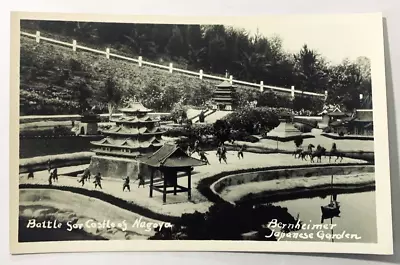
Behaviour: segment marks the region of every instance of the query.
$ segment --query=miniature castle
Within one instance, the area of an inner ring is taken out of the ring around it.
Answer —
[[[145,107],[140,103],[135,100],[128,105],[128,107],[120,109],[122,116],[109,120],[115,123],[111,128],[100,131],[105,137],[98,141],[92,141],[91,143],[93,146],[92,150],[96,154],[92,157],[90,167],[92,174],[100,173],[105,177],[117,177],[128,176],[136,178],[139,171],[139,163],[136,158],[149,155],[153,153],[163,146],[162,134],[164,133],[159,126],[159,120],[153,118],[148,114],[153,111]]]

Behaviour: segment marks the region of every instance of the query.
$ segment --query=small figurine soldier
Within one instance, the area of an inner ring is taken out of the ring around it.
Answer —
[[[123,189],[124,192],[125,190],[126,187],[130,193],[130,179],[128,175],[124,180]]]
[[[52,186],[53,173],[52,171],[49,175],[48,181],[50,186],[51,184]]]
[[[194,144],[193,152],[198,152],[199,150],[199,140],[197,139]]]
[[[54,168],[54,170],[52,172],[53,181],[56,182],[58,182],[58,172],[57,168]]]
[[[141,174],[139,174],[138,177],[139,181],[138,188],[141,186],[145,187],[145,180],[143,175]]]
[[[186,152],[188,156],[191,156],[192,155],[192,151],[190,145],[188,145],[187,150]]]
[[[218,146],[217,154],[219,155],[219,160],[220,164],[222,159],[227,165],[227,159],[226,155],[227,151],[225,146],[222,143],[219,148]]]
[[[34,173],[32,169],[30,168],[28,171],[27,179],[31,179],[30,178],[34,179]]]
[[[242,158],[243,160],[244,157],[243,152],[245,147],[243,144],[238,151],[238,158],[241,159]]]
[[[200,160],[206,162],[209,166],[210,164],[207,157],[206,156],[207,152],[206,154],[203,150],[199,149],[198,153],[199,151]]]
[[[51,170],[51,165],[50,158],[47,162],[47,167],[49,174]]]
[[[89,168],[87,168],[85,169],[83,174],[84,174],[86,180],[90,180],[91,176]]]
[[[101,182],[102,179],[101,176],[100,172],[96,174],[95,177],[95,181],[93,183],[95,184],[95,188],[97,188],[97,186],[101,187],[99,188],[102,189]]]
[[[80,179],[79,181],[78,179],[78,183],[82,183],[82,186],[84,186],[85,182],[86,178],[87,180],[87,175],[86,177],[85,173],[83,173]]]

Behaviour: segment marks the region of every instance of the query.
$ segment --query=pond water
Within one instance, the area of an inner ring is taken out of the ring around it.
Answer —
[[[93,138],[77,137],[61,137],[59,138],[20,138],[20,146],[19,150],[20,158],[29,158],[38,156],[49,155],[54,155],[67,153],[82,152],[90,151],[91,146],[90,141],[94,140]]]
[[[288,208],[289,213],[296,217],[299,213],[299,218],[303,224],[310,224],[314,225],[323,224],[327,224],[328,229],[319,229],[320,227],[315,226],[314,229],[310,226],[300,230],[296,233],[313,233],[313,239],[307,238],[308,241],[324,241],[332,242],[332,233],[334,236],[333,242],[373,243],[377,241],[376,211],[375,198],[375,192],[361,192],[350,194],[339,194],[337,200],[340,204],[340,217],[335,217],[331,219],[326,219],[321,223],[321,206],[327,205],[330,201],[330,197],[323,198],[317,197],[306,199],[300,199],[280,202],[273,204]],[[282,241],[299,240],[305,241],[303,239],[283,238]],[[345,238],[348,233],[349,238]]]

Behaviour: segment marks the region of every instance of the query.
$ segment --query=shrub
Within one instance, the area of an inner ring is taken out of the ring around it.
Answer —
[[[164,135],[170,137],[180,137],[182,136],[195,139],[200,139],[202,135],[203,136],[209,135],[213,135],[214,133],[213,125],[211,124],[203,124],[199,125],[198,124],[194,125],[190,125],[183,127],[177,127],[171,128],[166,131]]]
[[[156,233],[151,239],[157,240],[161,239],[166,240],[176,239],[189,240],[242,240],[242,234],[251,231],[258,231],[256,240],[277,240],[274,237],[268,238],[264,236],[272,233],[268,228],[263,228],[263,225],[274,219],[286,224],[295,224],[297,220],[289,214],[286,208],[278,206],[268,205],[259,205],[254,207],[251,205],[233,205],[229,203],[217,203],[209,208],[207,213],[196,212],[188,214],[183,214],[179,221],[173,224],[173,227],[165,227]],[[289,232],[289,229],[284,229],[283,232]],[[245,216],[250,218],[241,218]]]
[[[314,128],[308,125],[296,122],[295,124],[294,122],[294,127],[301,131],[301,132],[305,133],[312,132],[310,131]]]
[[[231,132],[231,137],[233,140],[240,141],[249,142],[254,143],[259,141],[259,139],[258,138],[251,135],[247,132],[243,130],[237,131],[236,130]]]
[[[176,127],[168,129],[167,130],[164,134],[164,135],[168,137],[172,137],[187,136],[185,135],[186,133],[186,129],[182,127]]]
[[[300,123],[304,124],[313,128],[318,128],[318,121],[316,120],[305,119],[299,118],[294,118],[294,122]]]
[[[294,99],[293,102],[293,110],[297,111],[308,110],[312,112],[315,114],[319,112],[323,108],[324,102],[323,98],[319,97],[314,97],[297,95]]]
[[[231,127],[229,123],[225,120],[217,120],[213,125],[213,133],[216,137],[220,143],[224,143],[226,141],[230,140],[231,134]]]
[[[299,136],[294,139],[294,144],[295,142],[296,147],[300,147],[303,143],[303,138]]]
[[[291,101],[289,97],[287,96],[280,95],[276,93],[269,91],[263,91],[265,92],[260,93],[257,100],[257,106],[260,107],[276,107],[274,108],[286,107],[291,106]]]
[[[224,118],[229,124],[233,130],[244,130],[250,134],[260,133],[262,129],[269,130],[279,125],[279,119],[276,110],[269,108],[261,108],[257,107],[255,108],[251,108],[241,109],[230,114],[224,117]]]
[[[177,121],[181,119],[183,121],[187,119],[187,111],[189,107],[181,104],[175,104],[175,105],[171,112],[169,116],[170,119],[176,122]]]
[[[241,141],[255,143],[259,141],[260,140],[256,137],[252,135],[248,135],[244,136],[241,140]]]

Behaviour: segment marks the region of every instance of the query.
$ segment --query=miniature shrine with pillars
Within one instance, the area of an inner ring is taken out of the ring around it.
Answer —
[[[92,150],[96,154],[92,157],[90,167],[92,174],[100,173],[106,177],[118,177],[129,176],[136,179],[142,168],[139,169],[139,163],[135,158],[148,155],[156,151],[163,146],[162,134],[164,133],[159,126],[159,120],[153,118],[148,114],[153,111],[145,107],[137,101],[132,101],[127,108],[120,109],[122,116],[109,120],[115,124],[112,127],[101,131],[105,137],[98,141],[92,141]]]
[[[191,200],[191,176],[195,166],[207,165],[205,162],[191,157],[175,144],[165,143],[162,147],[151,155],[138,158],[140,162],[149,167],[150,176],[149,191],[149,197],[153,197],[153,191],[157,191],[163,194],[163,203],[166,203],[167,198],[167,194],[172,193],[175,195],[182,192],[187,192],[188,200]],[[187,175],[187,185],[183,186],[178,184],[178,171]],[[155,181],[154,178],[155,172],[160,172],[162,176],[162,181]]]

